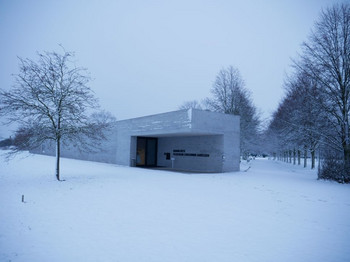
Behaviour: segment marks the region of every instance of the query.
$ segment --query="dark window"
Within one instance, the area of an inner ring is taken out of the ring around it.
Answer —
[[[166,155],[166,160],[170,160],[171,156],[171,154],[169,153],[164,153],[165,157]]]
[[[142,137],[138,137],[137,140],[137,148],[136,165],[139,166],[156,166],[157,164],[157,138]]]

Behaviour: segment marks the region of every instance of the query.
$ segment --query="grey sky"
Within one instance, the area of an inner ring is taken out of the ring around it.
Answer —
[[[193,1],[189,0],[167,1],[107,1],[103,0],[89,1],[62,0],[58,1],[36,1],[0,0],[0,31],[1,37],[0,82],[1,88],[10,88],[13,79],[10,75],[19,71],[17,56],[36,59],[36,52],[59,50],[58,44],[62,44],[68,51],[76,51],[77,65],[87,67],[94,79],[91,86],[100,100],[101,107],[112,112],[118,119],[122,119],[175,110],[186,100],[200,100],[210,95],[210,88],[219,70],[230,65],[239,69],[248,89],[252,92],[254,103],[266,118],[275,110],[283,94],[282,84],[285,74],[290,70],[291,58],[296,56],[302,42],[306,40],[309,33],[322,8],[341,1],[323,0],[227,1]],[[0,128],[0,137],[3,132],[4,128]]]

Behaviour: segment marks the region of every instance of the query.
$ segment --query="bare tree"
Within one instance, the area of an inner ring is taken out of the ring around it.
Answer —
[[[192,109],[190,108],[197,109],[202,109],[201,103],[196,100],[192,100],[190,101],[186,101],[180,106],[179,107],[180,110],[187,109]]]
[[[216,77],[215,81],[211,90],[212,98],[207,99],[206,103],[209,109],[227,114],[232,114],[239,115],[241,110],[241,98],[245,95],[246,91],[244,88],[244,82],[242,78],[238,69],[230,66],[226,69],[222,69]]]
[[[319,145],[328,134],[327,130],[328,126],[322,109],[319,105],[321,99],[317,83],[310,78],[302,71],[298,71],[288,78],[285,83],[286,90],[286,94],[273,116],[272,120],[268,129],[268,142],[278,142],[277,147],[269,147],[271,149],[283,152],[292,152],[294,161],[296,163],[296,154],[298,157],[298,164],[300,164],[300,157],[303,152],[304,158],[304,167],[306,167],[308,152],[310,152],[312,161],[311,168],[315,168],[315,158],[316,150]]]
[[[12,89],[8,91],[0,90],[0,114],[6,116],[10,123],[15,122],[19,123],[20,128],[17,131],[13,152],[24,149],[33,149],[39,146],[48,140],[55,141],[56,149],[56,178],[60,181],[60,161],[61,143],[63,142],[79,146],[84,150],[88,150],[99,144],[98,142],[106,138],[104,133],[113,121],[113,117],[107,114],[103,113],[91,118],[87,112],[94,112],[98,107],[98,101],[94,96],[92,91],[88,86],[90,79],[86,69],[81,67],[76,67],[73,59],[75,54],[63,50],[63,54],[52,52],[39,53],[39,58],[37,62],[29,59],[24,59],[20,58],[19,72],[15,77],[15,83]]]
[[[269,145],[267,148],[270,150],[270,153],[280,155],[280,158],[286,162],[291,162],[291,152],[298,148],[299,145],[298,140],[298,135],[293,125],[290,124],[293,118],[292,116],[294,109],[296,100],[294,93],[289,93],[282,101],[273,115],[269,126],[266,132],[265,139],[265,143]]]
[[[350,21],[350,4],[345,4],[339,5],[337,4],[332,7],[322,11],[320,18],[316,24],[307,42],[303,43],[303,51],[300,57],[300,61],[295,62],[296,67],[317,82],[321,93],[323,97],[321,105],[323,109],[327,114],[327,119],[336,130],[338,136],[328,138],[334,142],[336,140],[343,152],[344,166],[346,170],[350,170],[350,131],[349,127],[350,99]]]
[[[239,70],[231,66],[221,70],[218,74],[211,90],[212,97],[205,100],[206,105],[209,110],[220,112],[227,114],[240,115],[241,119],[240,124],[241,132],[241,152],[244,156],[256,150],[257,142],[258,128],[260,121],[255,107],[252,102],[250,93],[244,86],[244,82],[240,74]]]

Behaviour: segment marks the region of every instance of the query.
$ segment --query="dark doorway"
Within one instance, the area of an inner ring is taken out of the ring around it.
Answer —
[[[152,167],[157,166],[157,146],[158,140],[157,138],[143,137],[137,137],[137,149],[136,164],[137,166]]]

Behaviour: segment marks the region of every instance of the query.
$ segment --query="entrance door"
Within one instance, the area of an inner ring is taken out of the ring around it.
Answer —
[[[156,166],[157,164],[157,138],[141,137],[137,137],[137,150],[136,165],[139,166]]]

